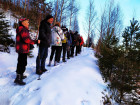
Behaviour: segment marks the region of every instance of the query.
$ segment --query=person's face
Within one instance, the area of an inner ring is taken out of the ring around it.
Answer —
[[[46,21],[49,22],[51,25],[53,22],[53,18],[51,18]]]
[[[29,20],[26,20],[22,22],[22,25],[28,28],[29,26]]]

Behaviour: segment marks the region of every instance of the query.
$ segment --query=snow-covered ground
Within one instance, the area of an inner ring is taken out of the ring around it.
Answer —
[[[14,84],[14,80],[16,76],[15,69],[16,71],[17,59],[17,54],[13,48],[11,49],[11,53],[9,54],[0,52],[0,105],[102,105],[102,98],[103,94],[101,92],[106,88],[106,84],[103,81],[97,65],[96,64],[96,60],[97,60],[94,55],[94,51],[90,48],[84,48],[82,49],[82,53],[75,57],[70,59],[66,63],[62,63],[62,60],[59,65],[55,66],[48,67],[49,58],[50,54],[50,48],[48,57],[46,61],[46,68],[50,71],[45,73],[41,76],[41,80],[37,80],[39,76],[35,74],[35,70],[36,62],[35,64],[38,49],[36,46],[33,52],[34,57],[32,58],[28,58],[28,64],[26,68],[25,75],[29,76],[24,80],[27,84],[24,86],[19,86]]]
[[[55,66],[48,67],[47,65],[48,65],[51,49],[49,47],[49,52],[48,57],[46,61],[46,68],[50,71],[45,73],[41,76],[41,80],[37,80],[39,75],[35,74],[36,68],[36,58],[38,50],[37,46],[35,45],[33,52],[34,57],[32,58],[28,58],[28,63],[26,68],[25,75],[27,75],[27,78],[23,80],[26,82],[26,86],[19,86],[14,84],[14,80],[16,77],[16,73],[17,57],[17,53],[15,52],[15,48],[10,48],[11,53],[6,53],[0,52],[0,105],[102,105],[102,98],[103,94],[100,92],[103,92],[106,87],[106,84],[104,83],[102,78],[98,67],[96,64],[97,59],[96,59],[94,55],[94,51],[90,48],[83,48],[81,54],[73,58],[72,58],[65,63],[61,61],[59,65]],[[10,16],[11,12],[10,11],[6,13],[6,20],[9,20],[11,25],[9,33],[10,33],[14,36],[11,38],[15,39],[16,34],[15,29],[12,28],[12,25],[17,21],[14,17]]]

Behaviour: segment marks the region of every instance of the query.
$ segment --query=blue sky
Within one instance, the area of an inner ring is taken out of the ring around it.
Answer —
[[[123,20],[124,26],[126,26],[130,25],[130,20],[134,17],[138,20],[140,21],[140,0],[116,0],[119,2],[122,12],[123,16]]]
[[[123,23],[123,28],[124,28],[129,25],[130,25],[130,21],[134,16],[140,23],[140,0],[114,0],[116,4],[117,2],[120,5],[122,17]],[[87,36],[85,35],[84,34],[84,30],[83,26],[85,25],[84,23],[86,15],[86,11],[88,7],[88,1],[90,0],[76,0],[78,5],[80,5],[80,9],[78,18],[79,22],[80,29],[80,33],[84,38],[85,40]],[[109,1],[107,0],[94,0],[95,4],[95,8],[97,13],[98,18],[100,18],[101,14],[104,9],[105,2]],[[51,0],[45,0],[48,1],[53,1]]]
[[[120,5],[122,17],[123,24],[123,28],[124,28],[129,25],[130,25],[130,21],[134,16],[140,23],[140,0],[114,0],[116,4],[117,2]],[[84,22],[83,22],[86,16],[86,9],[88,6],[88,0],[77,0],[78,3],[79,1],[81,8],[81,9],[79,13],[79,18],[80,32],[81,36],[84,32],[83,25]],[[97,13],[98,18],[100,18],[101,14],[102,10],[103,11],[105,3],[108,0],[94,0],[95,4],[95,8]],[[87,36],[83,35],[84,39],[86,39],[86,37]]]

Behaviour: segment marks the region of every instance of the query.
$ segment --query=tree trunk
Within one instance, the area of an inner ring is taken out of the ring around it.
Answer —
[[[62,14],[63,12],[64,0],[62,2],[61,11],[60,20],[60,24],[61,22]]]
[[[26,17],[26,0],[25,0],[24,9],[24,14]]]
[[[57,5],[55,13],[54,23],[55,25],[57,17],[58,5],[58,0],[57,1]]]
[[[28,1],[26,13],[28,16],[29,6],[29,0]]]
[[[14,11],[15,9],[15,0],[14,1]]]
[[[19,0],[18,4],[20,8],[20,0]]]
[[[71,25],[72,17],[73,8],[74,0],[72,0],[72,4],[71,7],[72,5],[71,10],[70,18],[70,22],[69,31],[71,29]]]
[[[75,32],[76,24],[76,16],[75,14],[74,26],[74,30]]]

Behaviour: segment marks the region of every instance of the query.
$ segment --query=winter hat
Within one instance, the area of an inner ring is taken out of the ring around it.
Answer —
[[[63,26],[60,28],[64,31],[68,31],[69,30],[65,27],[67,26]]]
[[[22,26],[22,22],[26,20],[30,20],[26,18],[22,18],[20,19],[19,20],[19,26]]]
[[[78,34],[78,31],[76,31],[75,34]]]
[[[22,18],[18,20],[20,21],[18,22],[24,22],[22,21],[28,20],[28,21],[30,20],[26,18]]]
[[[53,16],[49,14],[49,15],[46,16],[46,20],[51,19],[49,18],[53,18]]]
[[[66,27],[64,26],[60,27],[63,29],[61,30],[66,30]]]

